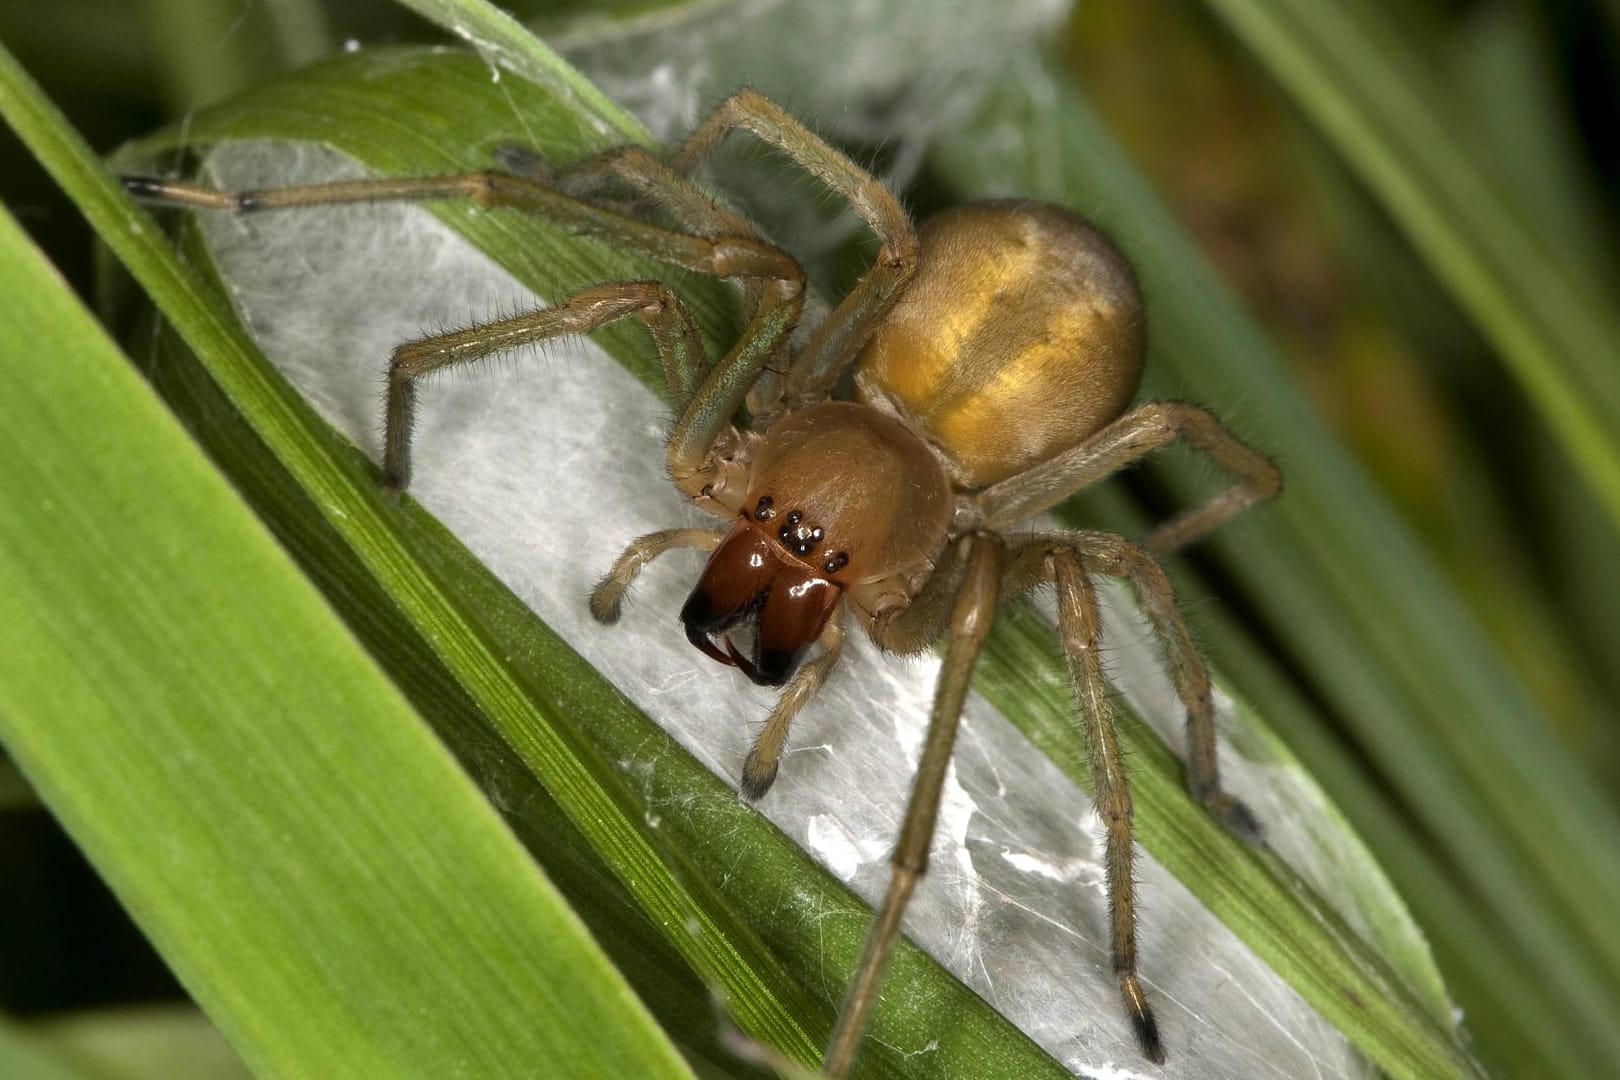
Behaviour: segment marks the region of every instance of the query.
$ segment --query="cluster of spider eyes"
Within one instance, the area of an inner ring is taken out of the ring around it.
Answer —
[[[785,514],[785,522],[778,530],[777,537],[789,550],[802,557],[810,554],[824,539],[824,531],[821,527],[803,524],[803,511],[795,509]],[[765,522],[773,520],[777,515],[771,496],[761,496],[756,505],[753,516],[756,521]],[[847,553],[840,551],[829,553],[823,561],[821,567],[824,573],[831,575],[842,569],[849,561]]]

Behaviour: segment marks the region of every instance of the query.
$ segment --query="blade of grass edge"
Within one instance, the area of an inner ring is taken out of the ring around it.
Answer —
[[[590,118],[598,135],[611,135],[611,144],[634,143],[651,146],[651,138],[641,124],[572,66],[561,59],[549,46],[510,15],[484,0],[396,0],[399,5],[410,9],[471,45],[479,54],[500,67],[547,89],[577,106],[578,115]]]
[[[1555,431],[1616,524],[1620,527],[1620,380],[1607,362],[1620,332],[1607,306],[1538,243],[1510,202],[1499,194],[1446,123],[1436,88],[1424,86],[1417,64],[1375,9],[1293,0],[1278,4],[1255,4],[1246,0],[1211,0],[1210,6],[1267,65],[1380,198],[1487,335]],[[1613,957],[1616,943],[1602,946]]]

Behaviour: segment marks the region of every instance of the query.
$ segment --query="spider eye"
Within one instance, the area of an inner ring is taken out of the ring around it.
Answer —
[[[689,641],[712,659],[738,668],[758,685],[780,686],[790,678],[806,651],[820,635],[841,593],[841,587],[800,565],[783,559],[773,548],[767,537],[752,527],[740,524],[716,549],[680,613]],[[752,629],[752,643],[746,654],[726,635],[738,629]]]

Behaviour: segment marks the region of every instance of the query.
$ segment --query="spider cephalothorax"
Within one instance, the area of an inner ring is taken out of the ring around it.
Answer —
[[[726,100],[668,159],[628,146],[559,171],[546,167],[411,179],[363,180],[235,194],[141,177],[125,180],[135,194],[172,204],[243,212],[371,200],[468,198],[488,207],[530,211],[634,253],[742,284],[746,327],[738,342],[712,362],[681,299],[659,281],[616,281],[581,289],[548,308],[399,346],[389,367],[382,483],[396,491],[406,486],[417,379],[515,347],[636,317],[647,325],[679,412],[666,451],[675,486],[725,527],[668,529],[635,540],[592,594],[591,611],[605,623],[617,619],[623,596],[645,563],[676,547],[712,553],[680,614],[688,639],[707,655],[783,692],[743,764],[742,791],[759,799],[773,783],[792,720],[837,664],[849,619],[884,649],[906,653],[946,642],[940,683],[887,893],[830,1040],[824,1070],[842,1076],[852,1063],[907,901],[925,870],[945,771],[974,664],[1003,597],[1052,586],[1106,836],[1114,972],[1144,1055],[1163,1061],[1159,1032],[1136,970],[1131,804],[1100,658],[1095,573],[1126,579],[1141,600],[1188,718],[1187,786],[1231,829],[1253,837],[1254,819],[1219,786],[1209,678],[1155,557],[1185,546],[1281,486],[1277,470],[1198,406],[1160,401],[1129,408],[1142,371],[1143,301],[1127,260],[1097,228],[1057,206],[1015,201],[976,203],[931,219],[919,232],[890,191],[767,99],[744,89]],[[803,311],[803,269],[690,178],[697,165],[735,129],[744,129],[790,156],[855,208],[882,241],[877,261],[799,348],[792,334]],[[1236,478],[1227,491],[1157,527],[1138,544],[1108,533],[1006,531],[1178,438],[1210,456]],[[834,389],[853,373],[854,401],[834,401]],[[635,203],[655,207],[658,221],[626,213]]]
[[[748,466],[744,489],[711,486],[707,499],[723,508],[736,507],[737,521],[711,556],[681,615],[691,641],[714,659],[737,665],[756,682],[783,685],[808,648],[820,637],[840,598],[868,617],[884,597],[903,598],[919,573],[926,573],[945,544],[952,511],[952,493],[946,475],[923,440],[891,415],[850,402],[824,402],[792,411],[747,442],[739,457]],[[728,642],[723,652],[710,639],[752,621],[756,647],[750,660]]]

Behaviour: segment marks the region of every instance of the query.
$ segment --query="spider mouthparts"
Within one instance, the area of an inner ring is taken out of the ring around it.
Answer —
[[[709,632],[689,622],[686,628],[688,640],[710,658],[720,663],[737,668],[752,681],[760,685],[776,686],[785,681],[785,672],[781,678],[776,678],[768,671],[762,672],[760,667],[739,651],[729,635],[722,638],[724,649],[716,645]]]
[[[738,668],[748,677],[757,684],[764,685],[780,685],[783,680],[771,681],[768,677],[764,676],[756,665],[739,652],[729,634],[725,639],[725,644],[728,655],[727,662]]]
[[[718,648],[713,642],[708,633],[700,624],[687,620],[685,623],[686,635],[690,643],[712,659],[723,664],[735,666],[735,662],[731,657],[736,655],[728,639],[727,644],[730,655]]]
[[[748,523],[743,523],[717,548],[680,613],[689,641],[711,659],[737,668],[758,686],[781,686],[788,681],[807,649],[817,640],[840,596],[840,587],[777,552],[771,541]],[[743,627],[745,654],[728,635]]]
[[[688,641],[713,660],[737,668],[757,685],[778,686],[785,682],[796,656],[778,657],[769,650],[761,650],[763,663],[756,663],[738,649],[727,630],[741,622],[748,616],[715,618],[707,609],[707,597],[701,596],[701,585],[682,611]],[[715,643],[718,635],[723,647]]]

